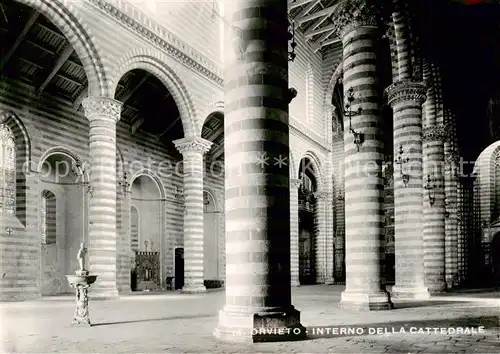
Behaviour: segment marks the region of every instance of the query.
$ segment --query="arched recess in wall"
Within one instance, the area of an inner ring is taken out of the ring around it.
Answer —
[[[13,165],[14,171],[12,171],[9,181],[3,180],[1,187],[9,194],[2,197],[2,204],[7,203],[11,204],[8,208],[2,207],[2,209],[8,209],[8,212],[2,211],[3,215],[14,215],[24,225],[26,225],[27,189],[26,176],[31,173],[30,167],[31,161],[31,145],[27,130],[21,120],[12,112],[0,109],[0,127],[4,133],[9,135],[2,138],[7,140],[11,139],[14,146],[14,153]]]
[[[200,135],[204,139],[212,143],[210,150],[205,156],[208,157],[205,167],[205,181],[212,183],[224,183],[224,166],[223,162],[224,158],[224,101],[214,101],[205,109],[203,114],[201,117],[203,118]]]
[[[196,110],[194,104],[186,87],[180,78],[171,67],[166,64],[170,62],[171,58],[154,50],[146,49],[138,49],[126,54],[116,62],[110,89],[114,96],[116,93],[118,84],[122,77],[127,73],[134,70],[143,70],[153,75],[160,80],[166,88],[173,99],[178,109],[183,130],[185,137],[194,137],[196,133]]]
[[[131,232],[130,251],[135,251],[135,267],[132,272],[131,286],[133,290],[158,290],[164,286],[166,267],[164,263],[166,246],[165,223],[165,213],[164,209],[165,195],[165,189],[163,184],[157,175],[148,169],[143,169],[134,173],[130,179],[129,192],[130,190],[131,207],[129,211],[132,229],[134,217],[137,222],[137,229],[135,236]],[[132,237],[137,237],[137,246],[134,245],[135,241]]]
[[[88,244],[88,209],[90,193],[88,186],[88,166],[79,156],[68,148],[63,146],[55,146],[45,151],[38,162],[36,169],[38,176],[38,187],[41,192],[38,200],[37,209],[41,238],[41,259],[37,260],[40,267],[41,283],[41,294],[46,295],[54,295],[64,293],[70,289],[64,276],[78,268],[77,260],[74,256],[78,250],[81,242]],[[49,239],[49,219],[54,227],[57,243],[43,242]],[[44,224],[48,225],[44,231]]]
[[[298,170],[298,177],[301,181],[298,196],[299,244],[299,280],[300,284],[316,284],[319,273],[317,268],[318,264],[318,238],[319,232],[317,219],[318,217],[318,209],[317,192],[323,189],[323,185],[320,173],[319,163],[316,156],[311,152],[307,152],[301,160]]]
[[[88,91],[90,96],[103,96],[108,97],[110,93],[108,83],[108,76],[102,61],[101,50],[95,42],[94,38],[89,28],[71,5],[67,1],[41,0],[15,0],[15,1],[28,6],[46,17],[59,29],[68,40],[82,62],[88,81]]]
[[[473,174],[476,175],[476,185],[475,192],[480,194],[473,199],[479,201],[480,219],[480,225],[490,224],[498,219],[500,215],[500,179],[497,166],[500,162],[497,157],[500,153],[500,140],[488,146],[485,150],[483,150],[474,164],[474,170]]]
[[[64,265],[65,261],[64,249],[59,252],[61,246],[64,247],[64,240],[58,239],[57,214],[57,199],[55,194],[51,190],[43,189],[40,196],[40,204],[39,223],[41,238],[41,267],[40,271],[41,291],[42,296],[47,295],[55,295],[61,293],[66,288],[63,287],[64,275]]]

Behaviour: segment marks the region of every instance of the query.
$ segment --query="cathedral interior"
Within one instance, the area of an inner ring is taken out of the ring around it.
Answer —
[[[0,301],[29,300],[74,293],[65,276],[78,270],[77,252],[82,241],[88,248],[86,269],[99,278],[89,291],[91,298],[113,298],[132,293],[178,291],[192,295],[216,288],[226,293],[226,303],[220,313],[216,336],[227,339],[232,325],[256,313],[280,313],[282,319],[268,319],[277,326],[300,327],[300,316],[290,301],[293,287],[320,284],[345,286],[339,305],[347,309],[390,310],[396,298],[420,299],[461,289],[496,289],[500,284],[500,5],[493,1],[441,0],[282,0],[180,2],[80,0],[0,0],[0,274]]]

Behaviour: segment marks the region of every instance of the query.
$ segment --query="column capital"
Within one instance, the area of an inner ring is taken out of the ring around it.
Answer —
[[[184,138],[173,141],[174,144],[178,151],[182,154],[186,152],[198,152],[204,155],[209,151],[213,143],[209,141],[199,137],[195,138]]]
[[[447,133],[444,125],[440,124],[435,124],[437,125],[427,126],[429,127],[424,127],[422,131],[422,136],[424,141],[443,141],[446,139]]]
[[[299,179],[290,179],[290,187],[293,188],[298,189],[300,186],[302,181]]]
[[[380,15],[380,10],[379,6],[367,4],[366,0],[350,0],[341,2],[337,7],[337,10],[332,17],[335,18],[335,22],[337,26],[336,32],[343,38],[348,33],[352,30],[358,27],[373,27],[377,29]]]
[[[454,165],[458,165],[460,162],[460,156],[457,150],[453,150],[449,153],[445,154],[445,161],[450,164]]]
[[[84,109],[85,115],[90,121],[97,118],[102,118],[103,116],[111,118],[116,122],[118,122],[121,116],[121,112],[123,104],[119,101],[108,97],[88,97],[83,100],[82,105]]]
[[[319,200],[324,200],[333,199],[333,193],[328,191],[319,191],[314,194],[314,196]]]
[[[409,101],[415,102],[421,105],[425,102],[426,98],[426,93],[427,89],[425,85],[421,82],[416,82],[408,80],[399,81],[392,84],[385,89],[384,93],[387,98],[389,104],[392,108],[397,104],[402,102]]]

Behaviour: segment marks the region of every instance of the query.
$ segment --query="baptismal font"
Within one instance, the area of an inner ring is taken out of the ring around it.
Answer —
[[[72,324],[90,326],[91,324],[89,313],[88,300],[88,288],[97,280],[97,275],[89,275],[89,271],[85,269],[85,257],[87,253],[87,249],[84,243],[82,242],[77,253],[77,257],[80,269],[75,272],[75,275],[66,275],[69,283],[72,287],[76,289],[76,308]]]

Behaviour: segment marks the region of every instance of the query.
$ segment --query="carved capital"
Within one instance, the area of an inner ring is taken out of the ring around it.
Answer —
[[[301,184],[301,180],[299,179],[290,179],[290,188],[294,188],[297,189],[299,188]]]
[[[425,127],[423,130],[422,134],[423,138],[423,141],[445,141],[447,134],[446,130],[444,125],[440,124],[436,125],[434,125],[429,127]]]
[[[118,122],[121,116],[122,103],[114,99],[106,97],[89,97],[83,100],[82,105],[84,109],[85,115],[89,120],[100,119],[106,118],[114,120],[114,122]]]
[[[415,102],[421,105],[425,102],[426,98],[426,92],[427,90],[424,84],[419,82],[414,82],[407,80],[403,81],[399,81],[393,84],[386,88],[385,93],[389,104],[392,108],[397,104],[408,101]]]
[[[210,149],[213,143],[207,140],[197,137],[199,138],[184,138],[173,141],[174,145],[181,154],[185,154],[187,152],[197,152],[201,154],[206,154]]]
[[[445,159],[446,163],[453,165],[458,165],[460,162],[460,156],[458,152],[459,151],[454,150],[449,153],[445,154]]]
[[[333,199],[333,194],[332,192],[324,191],[319,191],[314,194],[314,196],[319,200],[329,200]]]
[[[359,27],[378,27],[381,10],[380,6],[376,6],[372,4],[367,4],[367,0],[351,0],[347,1],[344,1],[340,3],[332,17],[335,19],[335,24],[337,25],[336,32],[342,38],[352,30]]]

